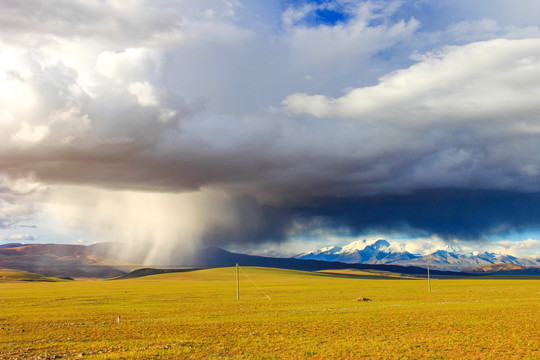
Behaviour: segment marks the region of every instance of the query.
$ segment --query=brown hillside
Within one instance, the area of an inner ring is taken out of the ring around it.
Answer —
[[[503,271],[518,270],[527,269],[524,267],[519,265],[503,263],[498,264],[488,265],[485,266],[472,269],[468,270],[468,272],[496,272]]]

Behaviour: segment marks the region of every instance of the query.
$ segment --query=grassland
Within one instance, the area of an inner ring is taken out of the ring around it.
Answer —
[[[127,280],[24,283],[0,283],[0,359],[73,358],[106,359],[349,359],[538,359],[540,355],[540,281],[527,279],[503,279],[432,280],[432,292],[428,294],[426,280],[379,279],[335,277],[328,274],[254,268],[241,268],[241,300],[236,300],[235,269],[225,268],[153,276]],[[352,301],[361,296],[371,299],[368,303]]]
[[[30,273],[31,272],[20,271],[8,269],[0,269],[0,282],[30,282],[34,281],[39,282],[49,282],[68,281],[64,278],[60,278],[44,276],[40,274]]]
[[[377,270],[369,269],[365,270],[353,269],[334,269],[330,270],[325,270],[317,271],[320,273],[331,274],[335,276],[339,276],[357,278],[359,277],[365,279],[385,279],[389,278],[400,279],[423,279],[423,277],[417,277],[413,275],[408,274],[404,274],[386,271]]]

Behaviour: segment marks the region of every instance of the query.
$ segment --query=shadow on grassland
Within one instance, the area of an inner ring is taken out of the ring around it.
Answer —
[[[147,268],[140,268],[142,269],[137,269],[127,274],[109,280],[118,280],[131,279],[154,275],[164,274],[171,273],[176,273],[189,272],[197,270],[201,270],[203,268],[189,268],[169,269]]]

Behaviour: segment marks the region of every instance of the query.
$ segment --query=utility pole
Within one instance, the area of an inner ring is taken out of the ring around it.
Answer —
[[[430,281],[430,273],[429,266],[429,262],[428,260],[427,266],[427,270],[428,286],[428,292],[431,292]]]
[[[237,300],[239,300],[239,267],[237,262],[236,265],[236,277],[237,293]]]

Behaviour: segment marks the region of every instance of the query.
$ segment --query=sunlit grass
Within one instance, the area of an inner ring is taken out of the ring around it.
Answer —
[[[28,282],[32,281],[47,282],[68,281],[64,279],[53,277],[49,277],[38,274],[22,271],[13,270],[5,269],[0,269],[0,282],[15,282],[24,281]]]
[[[0,283],[0,358],[77,357],[96,359],[164,358],[209,359],[227,358],[246,359],[379,359],[394,358],[463,359],[537,359],[540,355],[540,284],[539,280],[513,279],[432,280],[432,293],[427,293],[427,281],[390,279],[381,280],[335,277],[325,274],[258,268],[240,268],[240,301],[236,300],[235,269],[225,268],[154,276],[128,280],[44,283]],[[360,296],[372,299],[368,302],[353,301]]]

